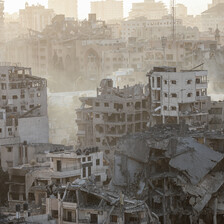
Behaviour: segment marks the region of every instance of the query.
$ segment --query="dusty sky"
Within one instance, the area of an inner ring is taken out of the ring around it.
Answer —
[[[213,1],[211,0],[176,0],[177,3],[182,3],[186,5],[190,14],[199,14],[203,11],[207,9],[207,5]],[[5,0],[5,11],[10,13],[17,12],[20,8],[24,8],[25,2],[27,2],[30,4],[34,4],[39,3],[43,5],[47,6],[47,0]],[[90,1],[92,0],[78,0],[79,8],[79,18],[82,19],[86,18],[90,10]],[[124,15],[127,16],[133,2],[141,2],[144,0],[124,0],[124,6],[125,12],[124,10]],[[162,1],[168,5],[169,5],[170,0],[161,0]],[[160,1],[159,0],[155,0],[158,1]]]

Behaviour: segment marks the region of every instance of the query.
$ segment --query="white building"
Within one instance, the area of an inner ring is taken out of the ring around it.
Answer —
[[[207,78],[208,74],[207,71],[186,71],[176,72],[176,68],[163,67],[155,68],[149,75],[149,80],[151,100],[151,124],[153,125],[157,124],[176,123],[178,124],[183,121],[190,125],[199,125],[203,124],[207,121],[208,111],[207,103],[209,102],[209,98],[207,95],[208,82]]]

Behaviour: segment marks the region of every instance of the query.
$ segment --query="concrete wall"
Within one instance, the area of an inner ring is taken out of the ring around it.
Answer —
[[[21,141],[22,142],[27,141],[27,143],[48,143],[49,139],[49,132],[48,117],[46,116],[44,117],[40,117],[22,118],[18,119],[18,131]]]

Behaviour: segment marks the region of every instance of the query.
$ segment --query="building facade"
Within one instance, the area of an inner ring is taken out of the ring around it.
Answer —
[[[54,13],[52,9],[45,9],[45,7],[40,5],[34,6],[35,5],[29,6],[26,2],[25,9],[21,9],[19,12],[20,22],[23,28],[29,29],[41,32],[42,31],[44,30],[46,26],[50,24],[53,17],[54,17]]]
[[[114,0],[106,0],[104,1],[92,1],[91,4],[91,13],[95,13],[97,17],[97,19],[100,19],[106,21],[106,22],[116,20],[122,20],[123,18],[123,1],[119,0],[120,1]]]
[[[77,0],[62,0],[64,1],[58,0],[48,0],[48,7],[49,9],[53,9],[56,14],[62,14],[66,16],[64,17],[69,17],[71,18],[78,19],[78,5]]]
[[[186,71],[176,72],[176,68],[168,68],[165,67],[161,68],[154,68],[154,70],[148,74],[149,78],[150,93],[151,117],[151,125],[159,124],[176,123],[178,124],[183,121],[190,125],[195,126],[199,126],[207,123],[208,111],[208,107],[209,97],[207,96],[208,80],[207,75],[208,77],[207,71]]]

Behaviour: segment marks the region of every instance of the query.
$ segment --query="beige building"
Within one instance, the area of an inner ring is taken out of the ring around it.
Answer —
[[[76,19],[78,19],[78,11],[77,0],[48,0],[48,7],[49,9],[53,9],[56,14],[62,14],[66,16],[64,17],[70,17]]]
[[[201,18],[201,27],[202,31],[209,31],[216,32],[214,31],[218,28],[222,33],[224,30],[224,17],[223,13],[224,7],[224,3],[219,3],[221,4],[216,4],[207,10],[203,12],[202,11]]]
[[[0,118],[1,119],[0,126],[0,139],[12,139],[16,137],[20,137],[20,142],[37,143],[48,143],[49,133],[47,107],[47,84],[46,80],[38,77],[32,76],[31,68],[27,68],[15,66],[0,66],[0,82],[1,86],[0,95],[1,99],[0,104],[1,109]],[[0,143],[0,145],[4,145],[5,143]]]
[[[91,13],[95,13],[97,17],[97,19],[99,19],[103,20],[107,22],[113,20],[119,20],[123,19],[123,1],[119,0],[120,1],[114,0],[106,0],[104,1],[92,1],[91,4]]]
[[[126,86],[122,89],[113,87],[113,81],[110,79],[105,79],[101,81],[100,87],[97,91],[97,97],[85,97],[79,99],[82,103],[81,108],[77,110],[78,140],[78,144],[82,147],[97,146],[101,150],[105,150],[108,154],[115,147],[121,137],[127,134],[139,132],[146,130],[149,119],[147,98],[144,93],[144,89],[141,84],[130,87]]]
[[[45,7],[40,5],[36,5],[29,6],[26,2],[25,9],[20,9],[19,14],[20,22],[23,28],[29,29],[41,32],[42,31],[44,30],[46,26],[50,24],[53,17],[54,17],[54,13],[52,9],[45,9]]]
[[[129,14],[129,18],[133,19],[139,17],[145,17],[148,19],[160,19],[164,16],[168,14],[168,11],[164,3],[160,2],[155,2],[155,0],[144,0],[144,2],[137,3],[133,3],[131,12]]]

